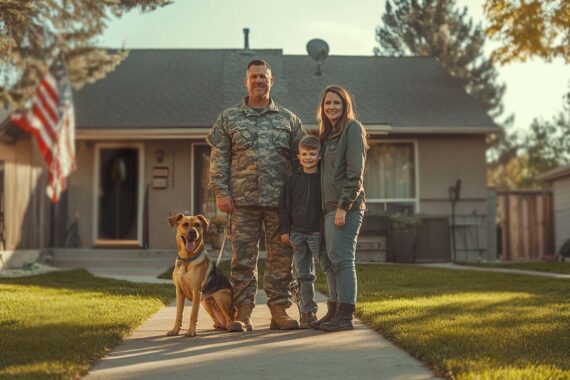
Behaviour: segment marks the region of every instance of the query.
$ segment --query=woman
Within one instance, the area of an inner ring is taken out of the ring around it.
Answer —
[[[367,146],[365,129],[356,119],[352,96],[347,90],[339,86],[329,86],[324,90],[317,113],[322,153],[321,166],[321,188],[324,222],[324,231],[326,254],[321,254],[320,263],[326,274],[329,291],[328,313],[321,319],[313,323],[311,327],[326,331],[337,331],[355,329],[352,321],[356,303],[357,285],[355,266],[355,255],[357,239],[363,217],[365,206],[365,198],[363,184],[363,177]]]

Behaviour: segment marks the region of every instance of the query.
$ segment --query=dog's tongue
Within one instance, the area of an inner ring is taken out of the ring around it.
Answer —
[[[186,240],[185,248],[189,251],[193,251],[195,248],[196,244],[196,240]]]

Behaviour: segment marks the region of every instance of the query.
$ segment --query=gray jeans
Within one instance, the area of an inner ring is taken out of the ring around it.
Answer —
[[[317,305],[315,301],[315,294],[314,283],[316,278],[315,271],[314,258],[318,257],[320,242],[320,233],[305,233],[292,231],[290,235],[290,242],[293,248],[294,254],[293,254],[295,277],[297,279],[299,286],[301,312],[317,312]]]
[[[344,226],[339,228],[334,223],[336,211],[329,212],[325,215],[324,232],[325,233],[326,253],[321,253],[320,260],[321,266],[327,277],[327,281],[329,288],[329,300],[343,303],[356,304],[357,284],[357,280],[355,266],[355,258],[357,239],[362,222],[364,212],[359,210],[347,212]]]

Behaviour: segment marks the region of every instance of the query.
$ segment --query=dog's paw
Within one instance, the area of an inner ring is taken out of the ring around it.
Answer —
[[[195,331],[190,331],[186,333],[185,336],[186,337],[195,337],[197,335]]]
[[[180,330],[171,330],[167,332],[166,336],[174,336],[178,335],[179,331]]]

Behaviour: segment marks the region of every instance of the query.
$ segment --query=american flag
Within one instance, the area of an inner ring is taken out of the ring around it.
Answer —
[[[14,114],[11,119],[17,125],[35,136],[41,153],[49,171],[47,194],[54,203],[58,202],[62,191],[66,189],[66,177],[75,170],[75,124],[71,85],[67,74],[63,60],[60,55],[54,62],[47,73],[38,85],[30,107],[21,113]]]

